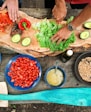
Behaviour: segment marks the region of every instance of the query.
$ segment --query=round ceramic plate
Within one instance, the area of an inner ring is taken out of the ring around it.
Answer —
[[[37,59],[29,55],[25,55],[22,54],[18,55],[17,55],[11,59],[10,60],[6,66],[5,69],[5,77],[8,84],[13,88],[19,90],[26,91],[24,90],[29,90],[36,86],[40,80],[42,71],[41,66]],[[38,78],[36,79],[30,87],[27,87],[23,88],[19,86],[14,86],[14,82],[11,82],[11,78],[12,77],[8,76],[8,71],[9,73],[12,62],[15,62],[17,58],[19,58],[20,57],[26,57],[37,62],[36,64],[40,71],[39,74]]]

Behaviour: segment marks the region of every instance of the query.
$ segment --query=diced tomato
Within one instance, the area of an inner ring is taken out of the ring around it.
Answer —
[[[11,78],[11,82],[15,82],[14,83],[15,86],[19,86],[22,87],[22,88],[31,86],[36,79],[38,78],[39,74],[39,69],[36,64],[36,61],[34,61],[28,58],[24,57],[20,57],[14,62],[12,62],[10,69],[9,73],[8,71],[8,76],[12,77]]]
[[[8,13],[9,12],[2,14],[1,12],[0,15],[0,31],[3,32],[4,32],[7,26],[12,24],[13,23],[10,19]]]

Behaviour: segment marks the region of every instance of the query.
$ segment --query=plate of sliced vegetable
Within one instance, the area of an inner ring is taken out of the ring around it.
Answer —
[[[5,77],[8,84],[13,88],[17,90],[23,91],[32,89],[33,88],[38,84],[41,78],[41,75],[42,71],[41,66],[37,59],[36,58],[29,55],[24,54],[21,54],[14,56],[7,64],[5,68]]]

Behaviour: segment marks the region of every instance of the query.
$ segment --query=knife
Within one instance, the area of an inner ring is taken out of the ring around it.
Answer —
[[[24,94],[14,95],[10,95],[0,94],[0,100],[38,100],[50,103],[64,104],[68,105],[81,106],[91,106],[91,88],[86,88],[83,87],[79,88],[63,88],[48,90],[41,91],[32,93]]]

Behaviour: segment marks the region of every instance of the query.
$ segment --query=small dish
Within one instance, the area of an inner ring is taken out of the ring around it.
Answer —
[[[54,66],[50,67],[50,68],[46,70],[44,77],[44,79],[47,85],[52,88],[59,88],[63,86],[65,82],[66,78],[66,73],[65,72],[61,67],[57,66],[57,68]],[[56,72],[54,71],[57,70]]]

